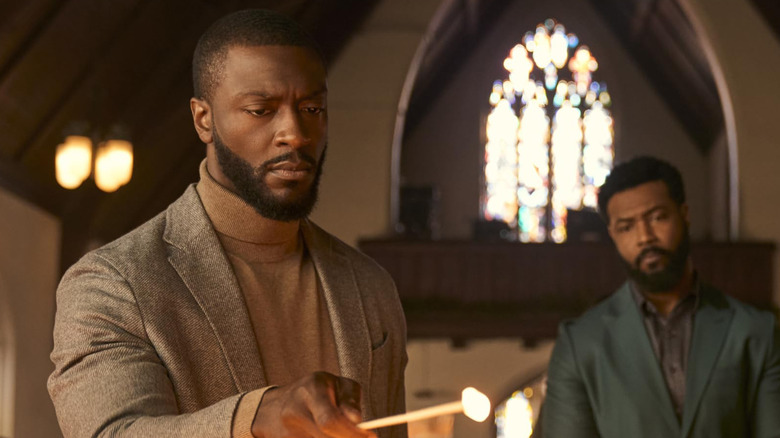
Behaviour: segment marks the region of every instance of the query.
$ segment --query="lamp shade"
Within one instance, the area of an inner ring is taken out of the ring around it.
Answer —
[[[132,145],[129,141],[123,140],[110,140],[100,145],[96,153],[95,172],[95,182],[99,189],[105,192],[113,192],[123,185],[128,183],[132,177],[133,159]]]
[[[56,153],[55,163],[56,181],[63,187],[67,189],[74,189],[80,186],[83,181],[88,178],[91,172],[92,156],[92,148],[91,141],[88,137],[82,136],[68,136],[62,144],[58,145]]]

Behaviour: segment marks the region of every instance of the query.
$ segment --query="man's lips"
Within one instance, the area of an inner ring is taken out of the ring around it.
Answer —
[[[637,267],[645,266],[648,267],[653,267],[667,256],[667,254],[665,251],[658,249],[650,249],[642,252],[637,258]]]
[[[313,168],[311,165],[305,162],[282,162],[277,164],[276,164],[269,169],[269,173],[273,174],[273,175],[282,179],[295,180],[302,179],[308,176]]]

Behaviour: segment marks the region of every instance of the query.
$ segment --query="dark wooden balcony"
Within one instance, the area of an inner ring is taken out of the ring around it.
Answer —
[[[450,338],[456,341],[493,337],[518,337],[529,343],[556,337],[557,324],[563,319],[576,316],[611,293],[626,280],[626,276],[612,243],[527,244],[507,242],[366,240],[358,244],[361,250],[379,262],[394,277],[407,317],[409,338]],[[697,242],[692,244],[692,256],[700,278],[733,296],[763,308],[772,308],[774,243],[758,242]]]

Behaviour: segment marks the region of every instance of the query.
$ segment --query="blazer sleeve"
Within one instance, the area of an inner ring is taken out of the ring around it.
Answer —
[[[599,437],[589,399],[584,382],[579,372],[572,341],[566,329],[566,323],[562,323],[553,351],[548,369],[547,389],[544,403],[540,413],[542,436],[554,438],[563,437],[572,438]]]
[[[755,438],[780,438],[780,328],[775,320],[774,330],[770,330],[772,338],[769,343],[770,349],[757,389],[757,394],[755,404],[755,415],[754,422]]]
[[[54,331],[54,347],[51,356],[56,368],[47,382],[64,437],[106,437],[110,436],[137,437],[230,437],[232,419],[241,394],[230,397],[198,411],[184,414],[179,412],[173,386],[166,369],[146,335],[143,320],[130,285],[106,260],[91,253],[66,273],[57,291],[57,309]]]

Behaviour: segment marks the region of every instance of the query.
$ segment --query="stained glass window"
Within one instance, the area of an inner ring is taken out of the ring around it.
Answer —
[[[567,33],[563,25],[549,18],[532,32],[526,33],[521,42],[511,49],[503,64],[508,77],[494,82],[489,98],[491,109],[486,122],[484,185],[481,208],[484,219],[504,221],[514,230],[516,239],[524,242],[565,241],[567,211],[597,207],[597,190],[611,170],[613,161],[613,120],[609,110],[611,99],[605,83],[596,81],[593,77],[599,66],[591,51],[573,33]]]

